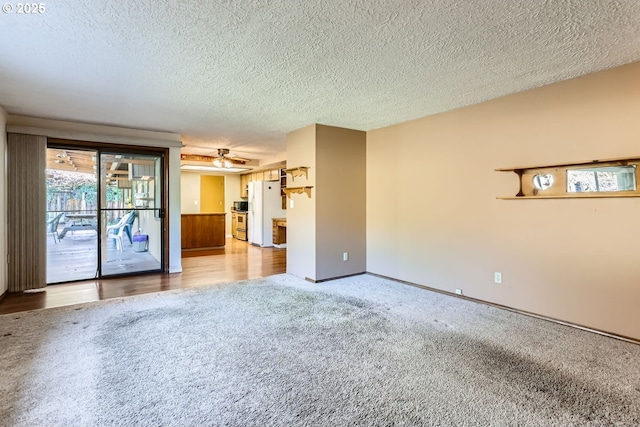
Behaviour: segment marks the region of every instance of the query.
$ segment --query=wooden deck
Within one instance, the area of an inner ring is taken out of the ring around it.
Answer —
[[[47,235],[47,283],[52,284],[97,278],[98,250],[97,232],[93,229],[89,229],[67,230],[62,238],[55,242],[52,235]],[[102,275],[114,275],[145,271],[160,271],[160,262],[153,257],[149,252],[137,252],[125,237],[122,252],[116,251],[115,242],[111,239],[107,242],[106,251],[106,261],[102,267]]]
[[[131,295],[224,283],[267,276],[286,272],[286,249],[268,248],[260,248],[236,239],[227,239],[225,248],[216,250],[183,252],[182,264],[183,272],[178,274],[164,274],[158,273],[99,280],[91,280],[68,284],[49,285],[42,292],[32,293],[8,294],[0,302],[0,314],[69,305]]]

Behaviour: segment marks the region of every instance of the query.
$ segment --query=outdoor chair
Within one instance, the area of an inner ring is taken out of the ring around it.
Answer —
[[[107,227],[107,239],[114,239],[116,248],[121,253],[123,249],[123,242],[122,237],[125,233],[125,229],[130,219],[135,213],[132,211],[123,216],[116,224],[111,225]]]
[[[126,234],[131,244],[133,244],[132,236],[132,232],[133,224],[137,216],[137,212],[135,211],[130,211],[131,214],[127,223],[125,226],[124,231]]]
[[[54,244],[57,244],[60,239],[60,237],[57,230],[61,218],[64,214],[65,213],[60,213],[47,222],[47,233],[51,234],[53,238],[54,242]]]

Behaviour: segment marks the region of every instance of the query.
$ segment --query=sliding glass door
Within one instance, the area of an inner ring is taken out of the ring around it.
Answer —
[[[123,151],[84,148],[80,145],[67,146],[50,144],[47,150],[47,213],[47,284],[51,284],[143,272],[163,271],[164,267],[164,218],[163,199],[164,155],[155,152],[139,150]]]
[[[103,276],[119,275],[147,271],[160,271],[162,267],[163,253],[163,222],[162,197],[163,157],[158,155],[134,154],[111,152],[102,152],[100,156],[101,196],[100,210],[101,226],[101,272]]]
[[[47,202],[46,220],[47,224],[47,283],[49,284],[96,278],[98,273],[98,232],[97,221],[98,181],[95,166],[97,150],[88,150],[57,148],[47,148],[46,186]]]

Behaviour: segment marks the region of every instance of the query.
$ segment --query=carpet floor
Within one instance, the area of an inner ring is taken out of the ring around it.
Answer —
[[[54,309],[0,315],[0,426],[427,426],[640,426],[640,346],[365,274],[315,285],[286,274],[231,284],[151,294]]]

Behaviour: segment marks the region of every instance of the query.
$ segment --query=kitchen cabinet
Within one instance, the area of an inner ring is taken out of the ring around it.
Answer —
[[[273,228],[273,235],[272,237],[274,245],[281,245],[286,244],[286,232],[287,222],[286,218],[272,218]]]
[[[286,186],[286,174],[283,169],[271,169],[240,175],[241,194],[239,195],[243,198],[248,198],[248,182],[267,181],[276,181],[281,180],[281,188],[282,186],[282,177],[284,176],[285,180],[283,185]]]
[[[248,185],[250,178],[250,174],[244,174],[240,176],[241,193],[240,197],[243,198],[248,198]]]
[[[280,178],[280,174],[279,169],[273,169],[271,170],[267,170],[263,171],[263,180],[268,181],[276,181]]]

